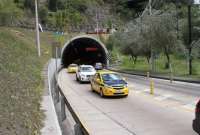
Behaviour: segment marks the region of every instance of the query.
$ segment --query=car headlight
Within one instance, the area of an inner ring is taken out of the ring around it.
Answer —
[[[124,84],[124,87],[128,87],[128,84]]]
[[[111,88],[113,87],[107,84],[105,84],[103,85],[107,88]]]
[[[84,74],[80,74],[81,77],[85,77],[85,75]]]

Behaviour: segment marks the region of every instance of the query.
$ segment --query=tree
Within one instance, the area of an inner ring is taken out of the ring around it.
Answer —
[[[48,10],[45,6],[41,6],[43,7],[40,7],[39,12],[39,17],[42,24],[47,24],[48,20]]]
[[[0,3],[0,24],[3,25],[10,26],[8,25],[13,25],[13,24],[18,22],[22,16],[23,14],[23,13],[17,6],[13,1],[14,0],[1,0]]]
[[[48,9],[51,11],[56,12],[57,10],[57,1],[59,0],[49,0],[48,3]]]
[[[157,22],[153,24],[153,37],[156,49],[163,51],[167,59],[167,61],[164,67],[168,69],[170,64],[170,55],[175,49],[176,43],[177,45],[177,40],[176,33],[174,29],[175,25],[174,27],[175,22],[172,21],[174,20],[173,17],[169,14],[163,14],[157,19],[160,21],[155,21]]]
[[[35,1],[33,0],[24,0],[24,7],[31,10],[34,14],[35,11]]]
[[[123,43],[121,47],[121,49],[122,53],[126,55],[130,55],[133,60],[134,64],[136,64],[138,56],[140,56],[141,55],[142,47],[140,35],[141,33],[140,28],[138,28],[137,23],[131,22],[127,25],[128,31],[124,33],[121,37],[124,39],[120,40],[124,42]]]

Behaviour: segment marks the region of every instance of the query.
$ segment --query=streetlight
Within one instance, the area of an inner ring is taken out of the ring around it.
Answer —
[[[39,29],[38,16],[38,0],[35,0],[35,19],[36,33],[36,44],[38,52],[38,56],[40,57],[41,56],[40,43]]]

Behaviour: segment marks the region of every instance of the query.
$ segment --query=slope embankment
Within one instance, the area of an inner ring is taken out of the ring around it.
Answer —
[[[0,134],[9,134],[24,135],[39,134],[44,116],[40,106],[41,98],[43,93],[44,83],[41,76],[41,72],[45,64],[49,58],[49,42],[52,37],[50,33],[41,33],[42,58],[38,58],[36,49],[35,44],[34,35],[34,31],[27,30],[15,28],[9,29],[11,28],[0,27],[0,94]]]

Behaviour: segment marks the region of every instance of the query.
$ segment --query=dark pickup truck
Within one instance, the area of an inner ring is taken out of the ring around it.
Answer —
[[[195,113],[195,119],[193,121],[193,126],[192,124],[194,131],[195,131],[200,135],[200,99],[196,106]]]

